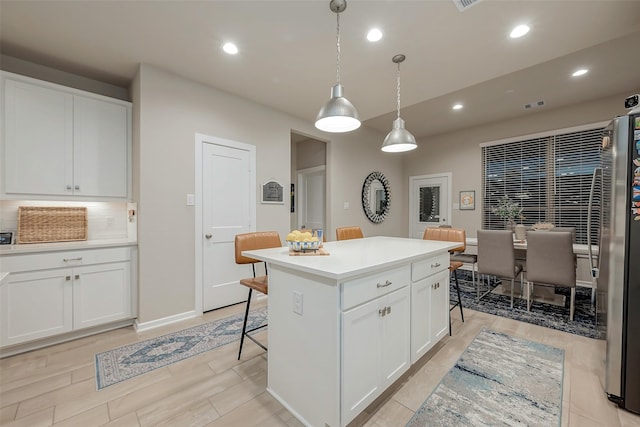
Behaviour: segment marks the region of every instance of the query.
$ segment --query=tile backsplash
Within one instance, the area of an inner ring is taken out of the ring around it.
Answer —
[[[17,234],[18,224],[18,206],[25,206],[79,207],[87,207],[88,221],[88,240],[101,240],[128,238],[128,223],[127,202],[84,202],[62,201],[40,201],[2,200],[0,203],[0,231],[11,231]]]

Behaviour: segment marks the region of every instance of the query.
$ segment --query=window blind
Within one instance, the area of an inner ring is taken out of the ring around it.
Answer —
[[[508,224],[492,212],[504,195],[523,208],[522,217],[516,221],[529,226],[539,222],[549,222],[558,227],[576,227],[576,243],[587,243],[587,214],[592,173],[594,169],[600,165],[602,128],[592,129],[542,137],[507,143],[482,147],[483,192],[482,225],[484,229],[506,229]],[[592,242],[596,243],[598,230],[599,218],[592,218]]]

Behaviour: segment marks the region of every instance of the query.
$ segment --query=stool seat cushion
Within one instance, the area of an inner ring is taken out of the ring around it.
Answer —
[[[451,271],[456,270],[461,267],[463,266],[463,264],[462,262],[454,261],[450,261],[450,263],[449,270]]]
[[[268,276],[259,276],[255,278],[248,278],[239,280],[241,284],[255,290],[264,294],[268,294]]]

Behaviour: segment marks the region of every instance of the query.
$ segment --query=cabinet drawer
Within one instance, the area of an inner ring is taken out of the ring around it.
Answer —
[[[412,263],[411,270],[411,280],[414,282],[422,279],[438,272],[448,269],[450,262],[450,257],[449,253],[445,253],[430,258]]]
[[[342,283],[342,309],[345,310],[360,304],[371,300],[406,286],[410,284],[410,266],[406,266],[377,273],[357,279]]]
[[[20,254],[3,256],[2,265],[3,271],[12,272],[31,271],[65,267],[73,267],[92,264],[97,264],[130,260],[130,247],[117,247],[113,248],[93,249],[55,252],[32,254]]]

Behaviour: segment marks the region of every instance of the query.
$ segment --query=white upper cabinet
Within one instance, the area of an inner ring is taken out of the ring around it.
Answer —
[[[6,79],[4,104],[5,154],[4,158],[5,174],[5,192],[10,193],[64,195],[73,193],[66,187],[73,183],[73,95],[44,87]]]
[[[127,198],[128,161],[129,156],[128,141],[128,134],[129,110],[127,106],[83,97],[74,96],[74,140],[78,142],[74,144],[74,193],[78,195]]]
[[[61,198],[92,198],[129,199],[131,192],[131,103],[85,92],[9,73],[2,73],[3,99],[3,183],[2,192],[8,198]]]

